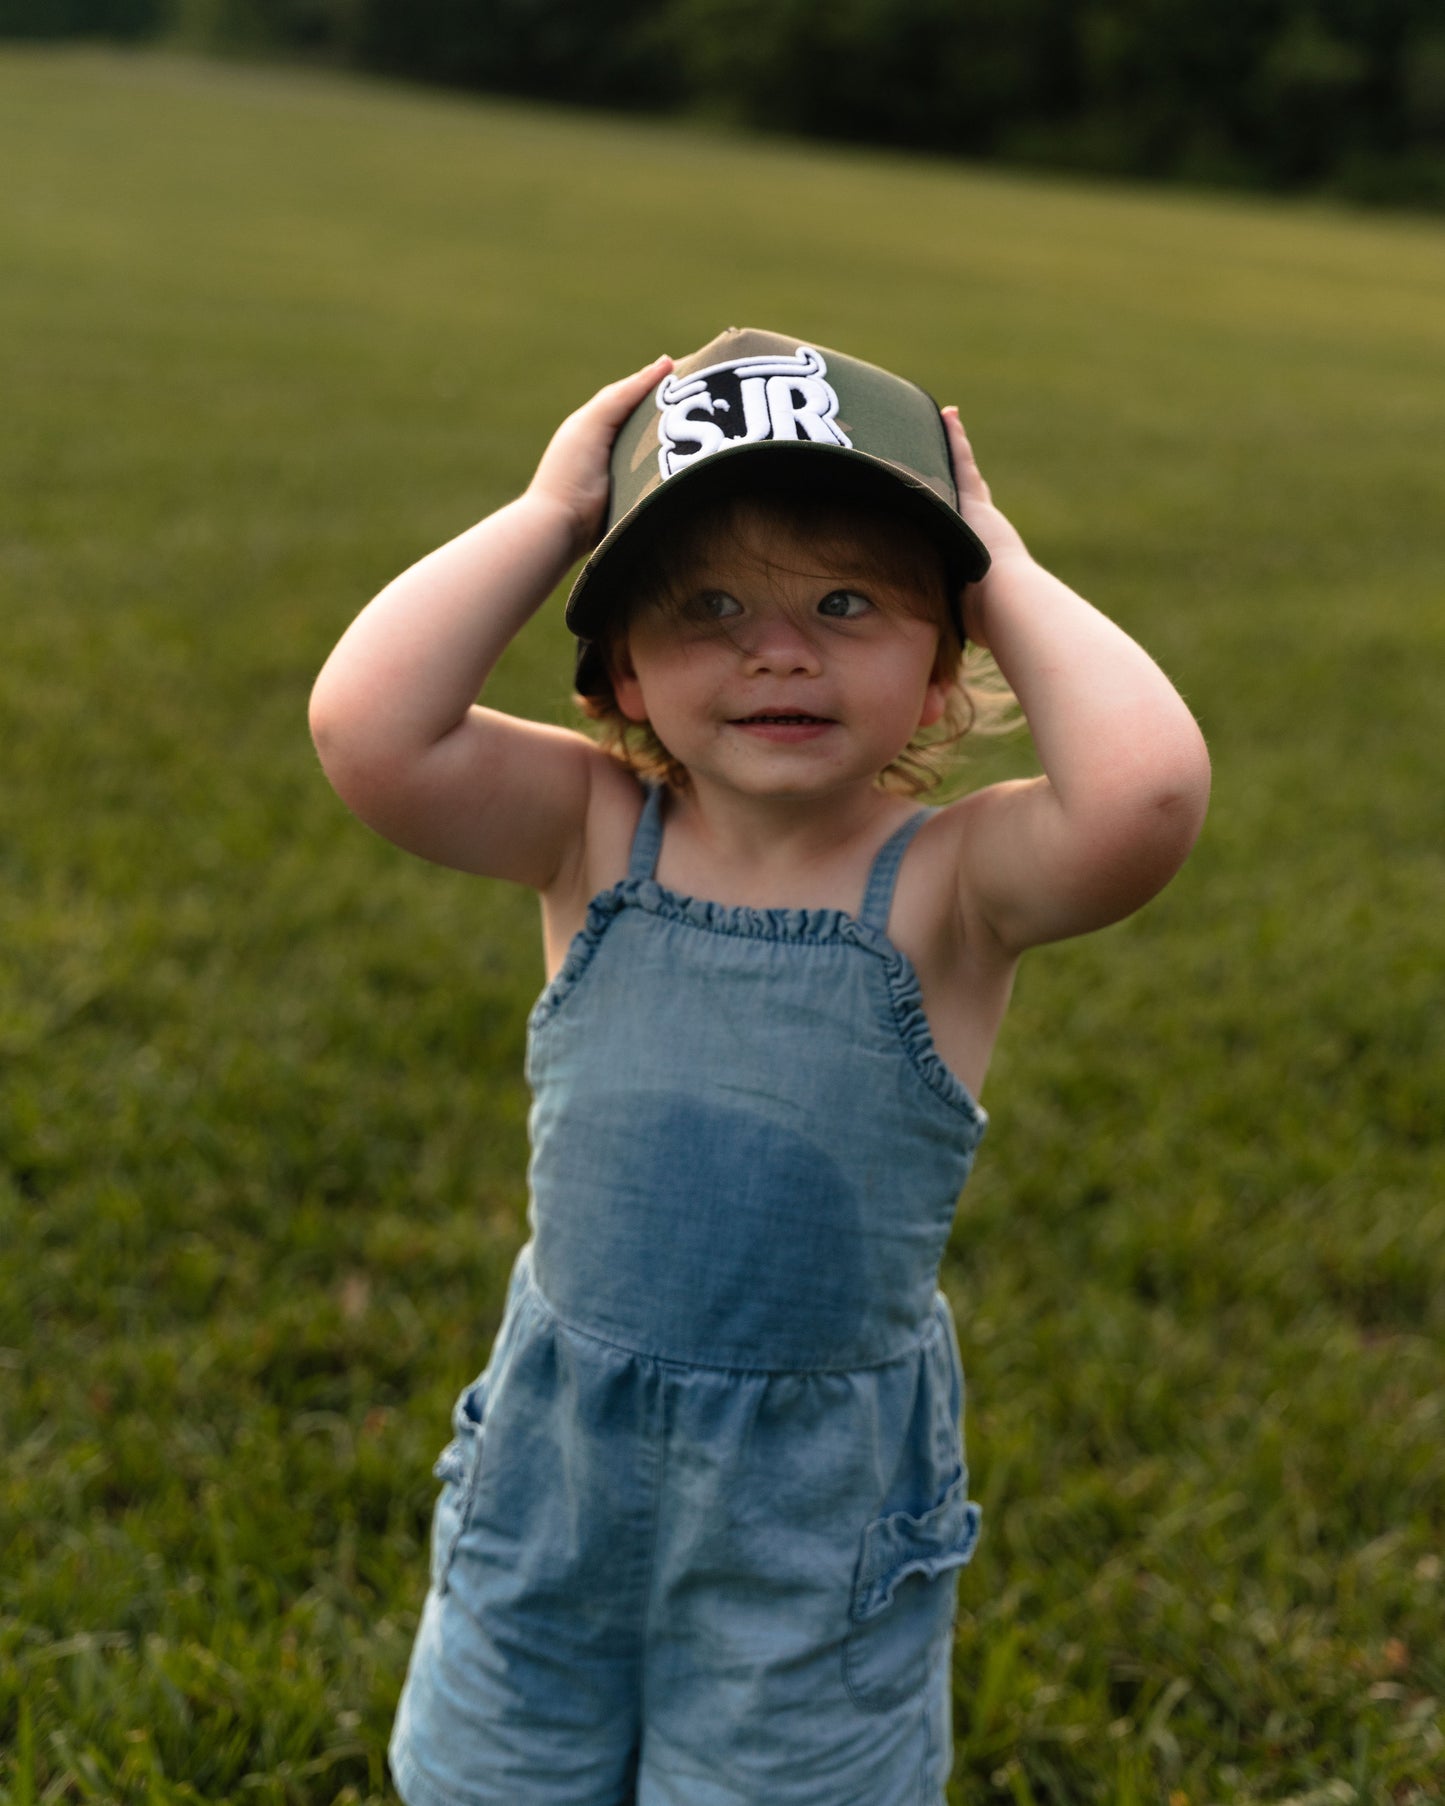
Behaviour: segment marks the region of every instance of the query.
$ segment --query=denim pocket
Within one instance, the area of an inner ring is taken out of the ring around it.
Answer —
[[[886,1710],[921,1691],[952,1630],[958,1569],[970,1561],[979,1533],[981,1509],[966,1497],[967,1475],[961,1469],[939,1502],[917,1517],[901,1510],[872,1521],[864,1531],[853,1586],[849,1630],[844,1647],[844,1680],[853,1702],[866,1710]]]
[[[443,1483],[433,1516],[431,1556],[431,1581],[438,1594],[446,1594],[450,1570],[470,1514],[476,1489],[484,1436],[487,1378],[485,1374],[462,1391],[454,1407],[452,1417],[453,1436],[434,1464],[433,1475]]]

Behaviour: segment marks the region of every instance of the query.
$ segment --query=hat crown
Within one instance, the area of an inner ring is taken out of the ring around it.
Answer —
[[[797,337],[759,329],[730,327],[704,346],[682,358],[629,417],[613,446],[608,531],[672,477],[716,454],[763,444],[804,443],[826,450],[857,451],[901,466],[953,507],[957,498],[937,405],[920,387],[879,367]]]

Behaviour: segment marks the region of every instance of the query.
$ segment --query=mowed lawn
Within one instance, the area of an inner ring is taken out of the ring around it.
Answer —
[[[0,1799],[329,1803],[389,1798],[382,1750],[424,1587],[431,1472],[455,1391],[482,1366],[525,1225],[523,1023],[542,973],[531,898],[409,861],[349,819],[315,766],[304,723],[310,680],[347,619],[391,574],[519,489],[556,420],[608,377],[735,323],[777,327],[902,368],[963,411],[996,494],[1046,561],[1127,625],[1174,675],[1210,736],[1217,780],[1205,837],[1175,885],[1129,924],[1029,959],[984,1097],[993,1119],[944,1267],[969,1374],[968,1447],[986,1534],[961,1584],[953,1803],[1433,1802],[1445,1796],[1442,1518],[1445,1514],[1445,958],[1445,240],[1437,223],[1019,177],[295,74],[117,54],[9,50],[0,63]],[[554,606],[508,655],[496,699],[567,720],[569,642]],[[964,782],[1031,769],[1019,740],[975,756]]]

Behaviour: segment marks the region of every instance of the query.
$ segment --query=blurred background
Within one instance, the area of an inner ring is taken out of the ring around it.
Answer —
[[[533,898],[412,861],[351,821],[320,775],[305,729],[310,682],[347,621],[397,571],[520,490],[556,421],[606,379],[735,324],[781,329],[897,368],[961,408],[995,492],[1041,559],[1121,621],[1170,671],[1211,741],[1215,801],[1197,851],[1166,893],[1126,924],[1029,956],[983,1097],[992,1119],[943,1267],[969,1377],[968,1442],[985,1535],[959,1591],[953,1806],[1401,1806],[1445,1797],[1442,1534],[1445,1530],[1445,786],[1445,239],[1438,220],[1441,39],[1420,5],[747,5],[731,0],[589,10],[577,4],[22,7],[0,13],[0,645],[0,1800],[367,1803],[390,1799],[382,1752],[425,1584],[432,1473],[455,1395],[483,1364],[526,1224],[524,1022],[543,975]],[[500,707],[569,722],[570,648],[556,597],[512,647],[489,695]],[[966,749],[956,786],[1034,769],[1027,736]]]

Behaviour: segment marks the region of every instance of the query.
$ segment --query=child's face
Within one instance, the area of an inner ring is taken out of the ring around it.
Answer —
[[[871,783],[920,730],[941,718],[948,682],[939,669],[940,629],[902,577],[880,576],[876,561],[841,548],[821,557],[815,541],[779,524],[742,521],[738,532],[702,550],[672,596],[641,605],[612,656],[614,691],[628,719],[647,722],[663,745],[692,775],[750,795],[784,797],[826,794],[851,784]]]

